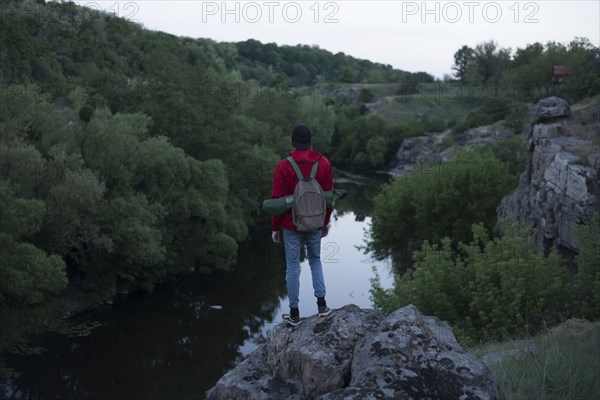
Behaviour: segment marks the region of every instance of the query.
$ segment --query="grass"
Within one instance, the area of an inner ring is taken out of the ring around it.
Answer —
[[[448,123],[460,121],[475,107],[461,102],[445,101],[442,99],[434,99],[416,94],[408,96],[394,96],[392,101],[383,105],[376,110],[376,114],[380,116],[388,123],[393,123],[408,120],[413,120],[416,118],[426,118],[430,119],[439,118]]]
[[[446,124],[463,120],[467,114],[478,106],[477,102],[472,102],[466,92],[458,95],[452,90],[447,90],[447,85],[439,83],[424,84],[417,89],[417,93],[411,94],[398,94],[398,83],[360,83],[350,84],[338,84],[342,88],[353,88],[357,90],[367,87],[374,95],[374,101],[388,99],[376,110],[375,114],[381,117],[388,123],[394,123],[409,120],[421,117],[442,119]]]
[[[578,107],[587,106],[591,105],[595,103],[599,103],[600,101],[600,95],[595,95],[597,96],[588,97],[584,99],[580,100],[580,101],[573,105],[573,107]]]
[[[593,323],[583,320],[573,319],[567,321],[539,336],[530,339],[516,340],[500,343],[489,343],[470,349],[474,354],[482,357],[495,374],[498,382],[501,398],[509,400],[532,399],[563,400],[584,400],[600,399],[600,322]]]

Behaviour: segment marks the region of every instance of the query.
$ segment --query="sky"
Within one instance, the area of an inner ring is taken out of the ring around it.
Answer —
[[[120,16],[140,23],[148,29],[167,32],[175,35],[235,42],[250,39],[281,45],[315,45],[334,53],[341,52],[354,57],[390,65],[395,68],[413,72],[426,71],[439,78],[452,73],[453,55],[463,44],[472,47],[484,41],[494,40],[500,47],[515,50],[532,43],[554,41],[567,44],[577,36],[586,37],[596,46],[600,46],[600,1],[376,1],[354,0],[332,1],[307,1],[261,0],[255,1],[141,0],[131,1],[76,1],[76,3],[114,13]]]

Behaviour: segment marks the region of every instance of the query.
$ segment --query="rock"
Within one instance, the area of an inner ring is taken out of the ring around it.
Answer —
[[[376,333],[362,340],[355,350],[352,371],[351,388],[368,389],[373,392],[380,392],[384,399],[417,398],[457,399],[464,398],[492,399],[497,397],[495,378],[487,366],[479,359],[462,349],[456,340],[449,326],[435,317],[425,317],[411,304],[394,312],[381,323]]]
[[[595,212],[600,212],[600,151],[597,142],[600,131],[600,123],[582,123],[575,116],[564,118],[570,114],[570,109],[566,101],[554,97],[540,101],[537,106],[536,122],[532,127],[528,140],[529,148],[529,161],[527,169],[521,176],[518,186],[514,193],[502,200],[498,213],[501,218],[513,214],[517,220],[534,228],[536,244],[539,250],[547,252],[553,244],[557,244],[559,252],[569,260],[579,251],[579,244],[572,230],[574,224],[589,224]],[[559,117],[564,119],[557,122]]]
[[[513,136],[513,132],[511,130],[494,128],[489,126],[479,127],[470,129],[465,132],[465,145],[469,146],[495,142],[504,139],[509,138]]]
[[[450,129],[440,133],[428,132],[418,137],[408,138],[403,140],[397,152],[396,159],[396,167],[390,173],[393,175],[402,175],[415,168],[428,165],[434,165],[446,160],[444,154],[441,150],[443,140],[450,135]]]
[[[466,131],[457,145],[446,148],[444,141],[452,134],[450,129],[440,132],[427,132],[419,136],[405,139],[402,142],[396,154],[396,166],[389,173],[395,176],[401,176],[416,168],[424,166],[438,165],[454,157],[459,147],[478,146],[508,138],[513,137],[513,131],[506,129],[502,129],[492,126],[483,126]]]
[[[371,331],[375,330],[383,318],[380,313],[368,310],[362,310],[354,305],[348,305],[339,310],[329,318],[310,318],[303,322],[301,329],[289,329],[286,325],[281,324],[273,328],[268,335],[268,345],[269,363],[277,378],[284,380],[298,381],[298,386],[302,387],[302,394],[310,399],[319,394],[323,394],[344,386],[349,377],[353,350],[358,340]]]
[[[537,103],[535,111],[535,123],[547,122],[562,118],[569,117],[571,113],[570,105],[564,100],[555,96],[553,96],[541,100]]]
[[[206,400],[217,399],[240,400],[270,400],[275,398],[288,399],[292,396],[293,392],[298,392],[298,388],[292,387],[290,383],[283,382],[276,379],[272,374],[267,362],[267,347],[261,346],[253,352],[234,369],[223,376],[213,388],[206,393]]]
[[[307,318],[297,327],[289,327],[283,323],[272,328],[267,337],[267,342],[252,353],[241,363],[222,377],[206,395],[206,400],[233,399],[289,400],[312,399],[326,400],[424,398],[438,399],[463,398],[497,399],[496,381],[491,371],[483,362],[465,351],[456,341],[450,327],[436,318],[423,316],[414,306],[402,307],[386,318],[377,311],[360,309],[352,304],[332,312],[328,319],[315,316]]]

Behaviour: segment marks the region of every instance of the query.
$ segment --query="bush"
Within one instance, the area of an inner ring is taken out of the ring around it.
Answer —
[[[489,125],[501,120],[509,119],[509,127],[516,132],[522,129],[522,125],[525,117],[525,111],[523,103],[515,102],[508,99],[500,98],[487,99],[474,111],[467,115],[464,121],[454,127],[452,133],[456,135],[473,128]]]
[[[522,172],[526,170],[528,158],[528,153],[524,137],[514,136],[514,137],[487,144],[481,149],[484,151],[489,151],[497,158],[506,164],[509,173],[517,178]]]
[[[499,238],[489,239],[482,223],[472,226],[473,238],[469,243],[460,243],[456,252],[449,238],[445,238],[440,245],[432,245],[426,240],[420,250],[414,253],[415,267],[396,281],[394,288],[385,290],[374,279],[371,292],[374,303],[377,307],[388,313],[401,306],[414,303],[425,315],[434,315],[452,324],[459,338],[471,342],[487,339],[504,339],[538,331],[548,324],[554,324],[565,319],[568,314],[568,307],[574,299],[574,288],[567,270],[561,267],[559,255],[552,253],[547,257],[532,252],[533,244],[526,231],[510,221],[502,221],[501,228],[505,235]]]
[[[521,133],[524,129],[527,118],[527,107],[524,103],[518,102],[513,102],[509,107],[508,112],[505,116],[505,122],[506,126],[512,129],[515,134]]]
[[[574,228],[575,232],[580,244],[580,252],[574,259],[578,269],[576,282],[578,287],[582,304],[582,315],[587,318],[594,319],[600,318],[600,215],[595,213],[591,225],[579,225]]]
[[[359,102],[364,103],[371,103],[375,98],[375,96],[373,92],[368,88],[361,88],[359,94],[359,99],[358,97]]]
[[[490,231],[496,223],[496,208],[501,198],[516,186],[516,178],[510,174],[507,165],[495,157],[490,151],[480,152],[473,150],[458,154],[455,159],[441,165],[421,168],[407,175],[398,177],[389,184],[384,186],[381,192],[374,200],[374,205],[368,250],[379,258],[384,258],[391,254],[401,252],[406,243],[412,240],[420,242],[426,239],[436,243],[445,236],[451,237],[454,243],[470,240],[471,236],[471,225],[480,221]]]

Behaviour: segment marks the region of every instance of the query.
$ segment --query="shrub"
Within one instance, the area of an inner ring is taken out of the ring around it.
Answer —
[[[380,194],[375,198],[369,242],[366,248],[378,258],[384,258],[391,254],[401,251],[406,243],[411,240],[419,242],[426,239],[436,243],[445,236],[451,237],[454,243],[470,240],[471,236],[471,225],[480,221],[490,231],[496,223],[496,208],[501,198],[516,186],[516,178],[510,174],[507,165],[488,152],[472,151],[458,154],[455,159],[441,165],[420,168],[407,175],[398,177],[389,184],[384,186]]]
[[[472,226],[473,238],[469,243],[460,243],[458,249],[454,250],[450,238],[445,238],[440,245],[424,242],[420,251],[415,252],[413,269],[395,281],[395,288],[384,290],[374,279],[371,294],[376,306],[386,312],[408,304],[415,304],[424,314],[434,315],[452,324],[460,338],[469,342],[485,339],[503,339],[538,331],[546,325],[562,321],[569,313],[568,307],[574,299],[574,288],[567,270],[561,267],[559,256],[554,252],[547,257],[532,252],[533,244],[526,231],[510,221],[502,221],[501,228],[504,233],[502,237],[489,239],[482,223]]]
[[[456,125],[453,129],[452,134],[457,135],[469,129],[489,125],[501,120],[508,119],[508,126],[518,133],[521,128],[524,121],[526,108],[523,103],[515,102],[508,99],[500,98],[487,99],[474,111],[468,114],[464,121]]]

